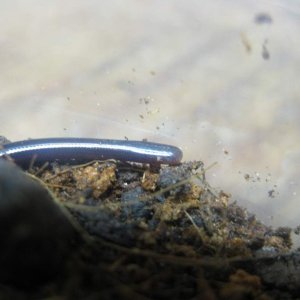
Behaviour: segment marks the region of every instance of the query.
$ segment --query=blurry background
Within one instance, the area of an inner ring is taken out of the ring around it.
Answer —
[[[2,0],[0,14],[0,118],[1,122],[0,133],[11,140],[56,136],[71,136],[147,140],[173,144],[182,148],[185,160],[202,160],[207,166],[216,160],[219,164],[207,172],[207,176],[211,185],[232,194],[232,199],[253,211],[268,224],[296,226],[300,223],[299,183],[300,167],[300,2],[291,0],[256,1],[244,0],[182,1],[178,0],[148,1],[129,0],[125,1],[68,0],[64,1],[12,0]]]

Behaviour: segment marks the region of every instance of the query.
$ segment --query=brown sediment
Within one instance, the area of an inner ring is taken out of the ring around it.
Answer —
[[[298,252],[291,253],[291,240],[289,227],[274,229],[257,220],[255,216],[231,200],[226,192],[217,192],[210,187],[205,178],[205,170],[202,162],[186,162],[178,166],[163,166],[159,169],[152,169],[142,164],[126,164],[113,161],[99,161],[84,165],[71,167],[55,165],[39,173],[39,181],[50,190],[55,200],[68,210],[68,216],[77,222],[84,241],[71,254],[66,269],[59,282],[53,280],[50,287],[43,288],[38,292],[71,299],[197,299],[278,299],[282,296],[294,296],[300,287],[299,274],[296,267],[300,259]]]

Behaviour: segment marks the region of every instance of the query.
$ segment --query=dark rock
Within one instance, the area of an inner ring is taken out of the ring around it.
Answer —
[[[79,240],[79,235],[74,227],[58,205],[53,200],[45,188],[32,179],[11,163],[6,161],[0,160],[0,282],[26,288],[35,287],[52,279],[62,272],[66,261],[74,249]]]

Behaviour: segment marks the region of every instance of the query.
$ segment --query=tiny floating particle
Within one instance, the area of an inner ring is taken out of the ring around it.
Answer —
[[[252,50],[252,46],[248,38],[245,33],[241,33],[240,35],[242,44],[243,44],[247,53],[250,54]]]
[[[262,12],[257,14],[256,13],[254,20],[255,23],[258,24],[272,24],[273,20],[271,16],[267,13]]]
[[[244,179],[248,181],[250,179],[250,175],[249,174],[245,174],[244,177]]]
[[[263,59],[268,60],[270,58],[270,54],[267,48],[266,47],[265,43],[262,48],[262,55]]]
[[[268,195],[270,198],[274,198],[275,197],[274,193],[275,195],[275,190],[273,189],[268,191]]]

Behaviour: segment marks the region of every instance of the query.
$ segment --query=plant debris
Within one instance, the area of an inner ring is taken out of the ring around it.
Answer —
[[[275,229],[265,225],[245,209],[230,200],[230,196],[224,192],[217,192],[206,182],[204,165],[201,161],[185,162],[178,166],[162,166],[156,169],[146,165],[124,163],[113,161],[95,161],[88,164],[76,166],[63,166],[55,164],[44,170],[35,170],[36,179],[52,196],[54,201],[67,210],[66,217],[76,221],[76,227],[82,238],[70,253],[70,257],[59,280],[54,278],[40,287],[30,291],[21,289],[15,285],[3,285],[0,289],[1,300],[14,296],[35,299],[54,297],[58,299],[261,299],[293,299],[300,287],[300,273],[296,266],[300,261],[300,253],[291,251],[291,229],[283,227]]]

